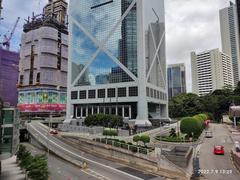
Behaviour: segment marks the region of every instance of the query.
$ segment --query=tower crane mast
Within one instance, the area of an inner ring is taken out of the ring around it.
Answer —
[[[0,46],[1,44],[6,47],[7,50],[9,50],[10,46],[10,42],[15,32],[17,26],[20,19],[20,17],[18,17],[15,23],[11,32],[9,36],[8,37],[5,33],[3,42],[0,42]]]

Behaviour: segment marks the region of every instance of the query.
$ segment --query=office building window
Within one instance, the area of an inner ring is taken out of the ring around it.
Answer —
[[[110,88],[106,91],[108,92],[108,97],[115,97],[115,89],[114,88]]]
[[[154,98],[157,98],[157,92],[158,91],[154,90]]]
[[[126,88],[118,88],[118,97],[126,97]]]
[[[88,98],[90,99],[94,99],[96,96],[96,90],[89,90],[88,93]]]
[[[124,107],[124,117],[129,117],[129,107]]]
[[[40,72],[38,72],[37,75],[36,79],[36,83],[40,83]]]
[[[104,111],[104,107],[100,107],[99,109],[99,113],[102,113],[103,115]]]
[[[72,100],[77,99],[78,99],[78,91],[72,91],[71,94],[71,98]]]
[[[86,99],[86,91],[85,90],[83,91],[78,92],[80,93],[79,98],[82,99]]]
[[[84,106],[82,109],[82,117],[86,117],[86,108]]]
[[[105,89],[99,89],[98,92],[98,98],[105,98]]]
[[[129,96],[138,96],[138,87],[129,87]]]
[[[97,114],[98,113],[98,109],[99,108],[95,107],[93,109],[93,114]]]
[[[18,84],[22,85],[23,83],[24,75],[20,75],[20,83]]]
[[[153,97],[153,89],[150,89],[150,97],[154,98]]]
[[[88,107],[88,116],[91,115],[92,115],[92,107]]]
[[[150,90],[148,86],[146,89],[147,97],[150,97]]]

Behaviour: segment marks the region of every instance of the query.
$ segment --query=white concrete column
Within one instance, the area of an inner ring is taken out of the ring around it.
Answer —
[[[66,115],[66,121],[65,119],[64,123],[70,123],[72,112],[73,114],[73,107],[71,105],[71,98],[72,84],[71,86],[72,78],[72,68],[71,53],[68,53],[68,72],[69,72],[67,76],[67,98]],[[69,33],[69,44],[70,44],[68,48],[68,52],[72,52],[71,47],[72,49],[71,43],[72,45],[72,33]],[[70,14],[69,23],[69,32],[72,32],[73,28],[72,27],[72,18]],[[70,3],[71,5],[71,2]]]
[[[144,1],[146,0],[138,0],[137,3],[137,30],[138,28],[137,34],[138,50],[137,48],[138,53],[137,57],[138,71],[138,102],[137,106],[138,110],[137,120],[147,120],[148,118],[148,108],[146,94],[146,87],[147,83],[146,76],[146,66],[145,62],[146,62],[145,56],[146,58],[145,45],[145,29],[144,24],[145,26],[144,17],[146,17],[147,16],[144,11]]]
[[[86,118],[88,115],[88,108],[90,107],[86,106]]]
[[[100,110],[100,106],[97,106],[97,112],[99,115]]]
[[[132,117],[131,113],[132,114],[131,104],[129,107],[129,116],[130,120]]]
[[[116,109],[115,114],[118,115],[118,106],[116,104]]]
[[[125,117],[124,108],[124,106],[122,106],[122,117]]]
[[[80,114],[80,118],[84,117],[83,116],[83,107],[81,105],[80,109],[81,113]]]

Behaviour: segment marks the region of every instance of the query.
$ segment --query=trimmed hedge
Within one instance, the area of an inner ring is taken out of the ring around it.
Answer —
[[[110,145],[114,145],[113,146],[121,148],[132,151],[133,153],[137,153],[139,148],[139,153],[146,154],[147,154],[149,150],[150,152],[154,150],[154,148],[138,145],[134,145],[134,144],[130,142],[126,143],[124,140],[114,139],[110,139],[102,138],[104,139],[96,138],[95,141]]]
[[[86,118],[84,122],[86,126],[95,126],[112,127],[110,128],[118,127],[122,127],[123,125],[123,118],[120,116],[105,114],[93,114],[95,115],[90,115],[87,117]]]
[[[118,134],[117,129],[105,128],[103,131],[103,135],[106,136],[118,136]]]

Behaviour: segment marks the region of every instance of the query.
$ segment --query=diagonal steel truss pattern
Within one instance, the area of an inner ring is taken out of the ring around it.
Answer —
[[[114,27],[110,30],[109,34],[100,42],[79,23],[73,18],[72,19],[72,23],[73,23],[88,37],[89,37],[98,48],[96,51],[85,66],[84,67],[83,69],[75,79],[72,84],[72,86],[75,86],[78,81],[91,64],[93,63],[95,59],[101,51],[102,51],[108,55],[113,61],[114,62],[121,67],[123,71],[129,75],[134,81],[137,81],[137,77],[127,68],[115,57],[112,54],[109,50],[105,47],[107,42],[109,39],[114,33],[122,21],[123,21],[130,11],[134,6],[136,4],[137,0],[133,0],[133,1],[121,17],[117,22]]]

